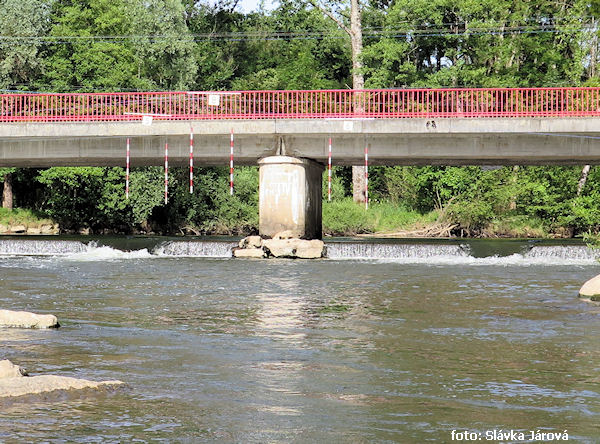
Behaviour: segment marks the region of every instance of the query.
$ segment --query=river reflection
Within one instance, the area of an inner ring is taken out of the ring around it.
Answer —
[[[12,404],[0,414],[0,441],[90,442],[95,441],[342,442],[448,442],[452,429],[482,432],[497,429],[564,431],[584,442],[595,442],[600,433],[600,309],[577,300],[579,284],[598,272],[594,264],[515,265],[494,263],[418,264],[371,261],[252,261],[217,259],[137,257],[88,260],[13,257],[0,259],[0,302],[4,308],[56,313],[63,327],[57,331],[0,330],[2,354],[36,374],[55,373],[92,379],[122,379],[130,385],[125,392],[90,398],[58,399],[51,403]]]

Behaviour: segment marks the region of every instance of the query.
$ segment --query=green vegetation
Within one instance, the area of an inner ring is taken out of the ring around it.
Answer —
[[[211,5],[190,0],[2,0],[0,10],[0,90],[56,92],[347,88],[353,82],[349,35],[307,0],[281,0],[273,11],[236,12],[235,3],[224,0]],[[563,86],[600,85],[598,68],[600,7],[596,1],[568,0],[563,2],[500,0],[371,0],[362,4],[363,53],[362,57],[364,81],[367,88]],[[582,167],[505,167],[488,171],[477,167],[397,167],[370,168],[370,210],[351,202],[351,173],[348,167],[334,167],[333,202],[324,202],[324,232],[336,234],[413,231],[435,234],[426,228],[436,226],[458,235],[485,236],[569,236],[600,232],[600,172],[594,166],[579,190]],[[249,233],[257,231],[257,168],[236,168],[236,195],[229,196],[227,168],[197,168],[195,194],[187,193],[187,169],[172,168],[168,204],[164,205],[162,168],[150,167],[132,170],[130,199],[125,201],[123,168],[99,168],[1,169],[0,180],[13,184],[15,206],[53,218],[65,230],[88,228],[93,232],[224,233]],[[332,12],[348,26],[350,4],[342,2]]]
[[[17,209],[9,210],[4,208],[0,208],[0,225],[7,226],[11,226],[22,225],[26,227],[37,227],[48,224],[49,225],[53,224],[52,220],[44,215],[29,209]]]

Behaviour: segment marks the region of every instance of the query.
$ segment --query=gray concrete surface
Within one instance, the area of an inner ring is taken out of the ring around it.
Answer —
[[[270,156],[259,161],[259,231],[261,236],[272,237],[278,233],[285,231],[293,232],[295,237],[309,239],[320,239],[322,235],[322,165],[310,160],[294,158],[286,156]]]

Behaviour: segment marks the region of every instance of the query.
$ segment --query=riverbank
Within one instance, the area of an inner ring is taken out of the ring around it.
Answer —
[[[390,202],[371,202],[367,210],[363,204],[355,204],[350,197],[330,202],[323,202],[323,236],[411,238],[468,237],[481,238],[540,238],[545,239],[573,237],[574,231],[570,227],[552,226],[541,219],[529,216],[517,215],[505,215],[481,225],[473,226],[442,210],[434,210],[423,214]],[[164,235],[168,236],[181,235],[205,235],[246,236],[258,233],[257,219],[254,223],[241,227],[235,221],[231,223],[225,219],[211,221],[200,228],[186,223],[180,226],[162,226],[155,224],[151,227],[146,225],[132,229],[125,229],[121,227],[97,227],[93,229],[87,226],[75,227],[65,230],[55,221],[43,214],[27,209],[18,208],[11,210],[0,208],[0,234],[12,235],[17,234],[41,235],[56,234],[81,234],[88,235],[105,234]]]
[[[37,235],[41,234],[46,235],[55,234],[59,234],[60,230],[58,225],[52,220],[32,210],[18,208],[10,210],[5,208],[0,208],[0,234],[24,234]]]

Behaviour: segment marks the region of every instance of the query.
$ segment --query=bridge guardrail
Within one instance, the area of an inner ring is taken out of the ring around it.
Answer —
[[[144,115],[152,115],[154,119],[165,120],[247,119],[366,118],[543,117],[580,116],[600,116],[600,88],[592,87],[560,88],[484,88],[462,89],[412,89],[277,91],[151,92],[124,93],[37,94],[0,94],[0,122],[62,122],[133,121],[142,119]]]

